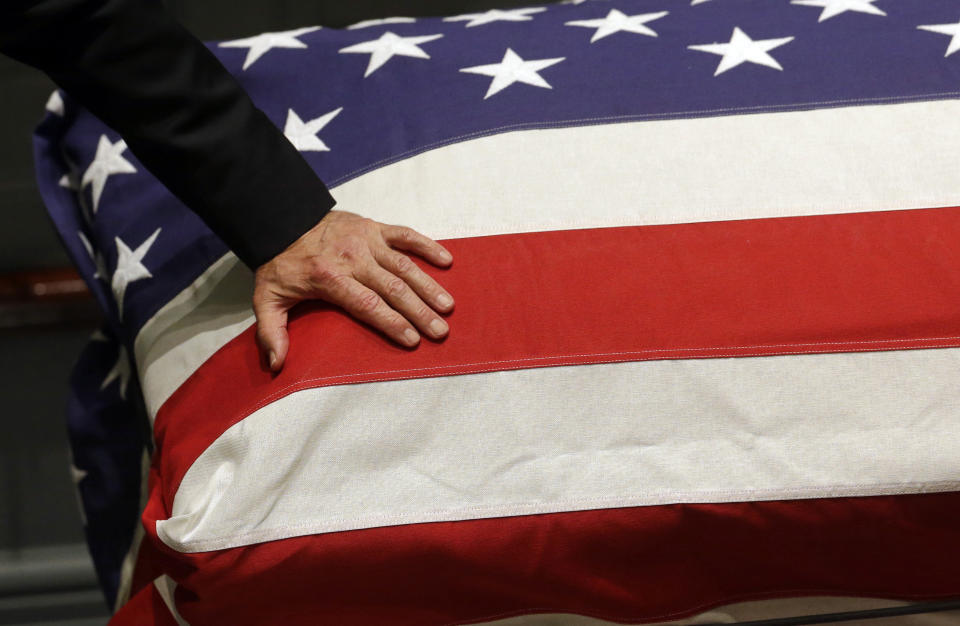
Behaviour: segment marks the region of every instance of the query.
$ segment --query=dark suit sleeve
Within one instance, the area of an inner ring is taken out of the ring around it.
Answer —
[[[312,227],[336,204],[325,185],[275,125],[253,104],[246,92],[207,48],[169,15],[158,0],[0,0],[0,51],[46,72],[56,83],[124,138],[131,151],[168,189],[197,214],[253,270],[276,255]]]

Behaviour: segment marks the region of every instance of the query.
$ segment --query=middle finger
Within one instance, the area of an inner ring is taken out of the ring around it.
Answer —
[[[382,267],[374,263],[369,266],[364,274],[357,277],[367,286],[378,293],[398,312],[418,328],[421,332],[438,339],[444,336],[449,329],[448,325],[427,305],[421,299],[402,278],[386,270]]]
[[[389,272],[401,278],[410,285],[419,297],[439,312],[448,312],[453,308],[454,302],[452,296],[444,289],[430,276],[416,265],[408,256],[391,249],[387,249],[374,255],[378,263]]]

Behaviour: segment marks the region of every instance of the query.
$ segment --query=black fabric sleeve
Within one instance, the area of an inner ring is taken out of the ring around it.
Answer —
[[[200,217],[252,270],[271,259],[313,226],[336,204],[325,185],[277,127],[255,106],[244,90],[209,50],[166,12],[159,0],[0,0],[0,51],[47,73],[59,86],[127,140],[130,150],[167,188]]]

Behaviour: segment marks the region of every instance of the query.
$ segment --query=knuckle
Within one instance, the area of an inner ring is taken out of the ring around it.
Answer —
[[[325,267],[312,276],[300,287],[301,298],[317,298],[328,299],[338,303],[347,298],[350,291],[351,276],[338,271],[333,268]]]
[[[414,269],[414,265],[410,258],[402,254],[395,257],[395,267],[396,273],[405,275],[411,273]]]
[[[364,217],[358,220],[359,227],[359,231],[362,235],[365,238],[380,232],[380,224],[373,219]]]
[[[386,293],[392,296],[399,296],[403,294],[407,287],[405,281],[398,277],[394,277],[389,280],[385,286]]]
[[[377,309],[381,301],[380,297],[374,292],[368,291],[358,297],[355,302],[358,310],[363,313],[370,313]]]
[[[252,308],[259,324],[261,324],[270,317],[271,313],[275,310],[277,303],[283,300],[273,289],[266,285],[260,285],[255,287],[252,297]]]
[[[404,242],[410,243],[416,240],[416,234],[411,228],[407,227],[400,227],[397,233],[397,238]]]
[[[328,293],[332,293],[339,294],[343,297],[350,292],[350,284],[352,280],[351,276],[344,274],[337,273],[328,280],[325,286]]]
[[[436,315],[430,307],[426,305],[418,307],[415,313],[416,319],[420,320],[424,323],[427,324],[435,318],[437,317]]]

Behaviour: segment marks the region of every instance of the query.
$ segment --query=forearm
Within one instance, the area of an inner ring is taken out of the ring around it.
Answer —
[[[0,10],[0,51],[46,72],[61,87],[124,138],[133,154],[175,195],[202,218],[249,267],[254,268],[273,257],[317,223],[335,203],[322,181],[270,120],[254,105],[245,91],[203,44],[176,22],[158,2],[147,0],[43,0],[31,2],[3,0]]]

